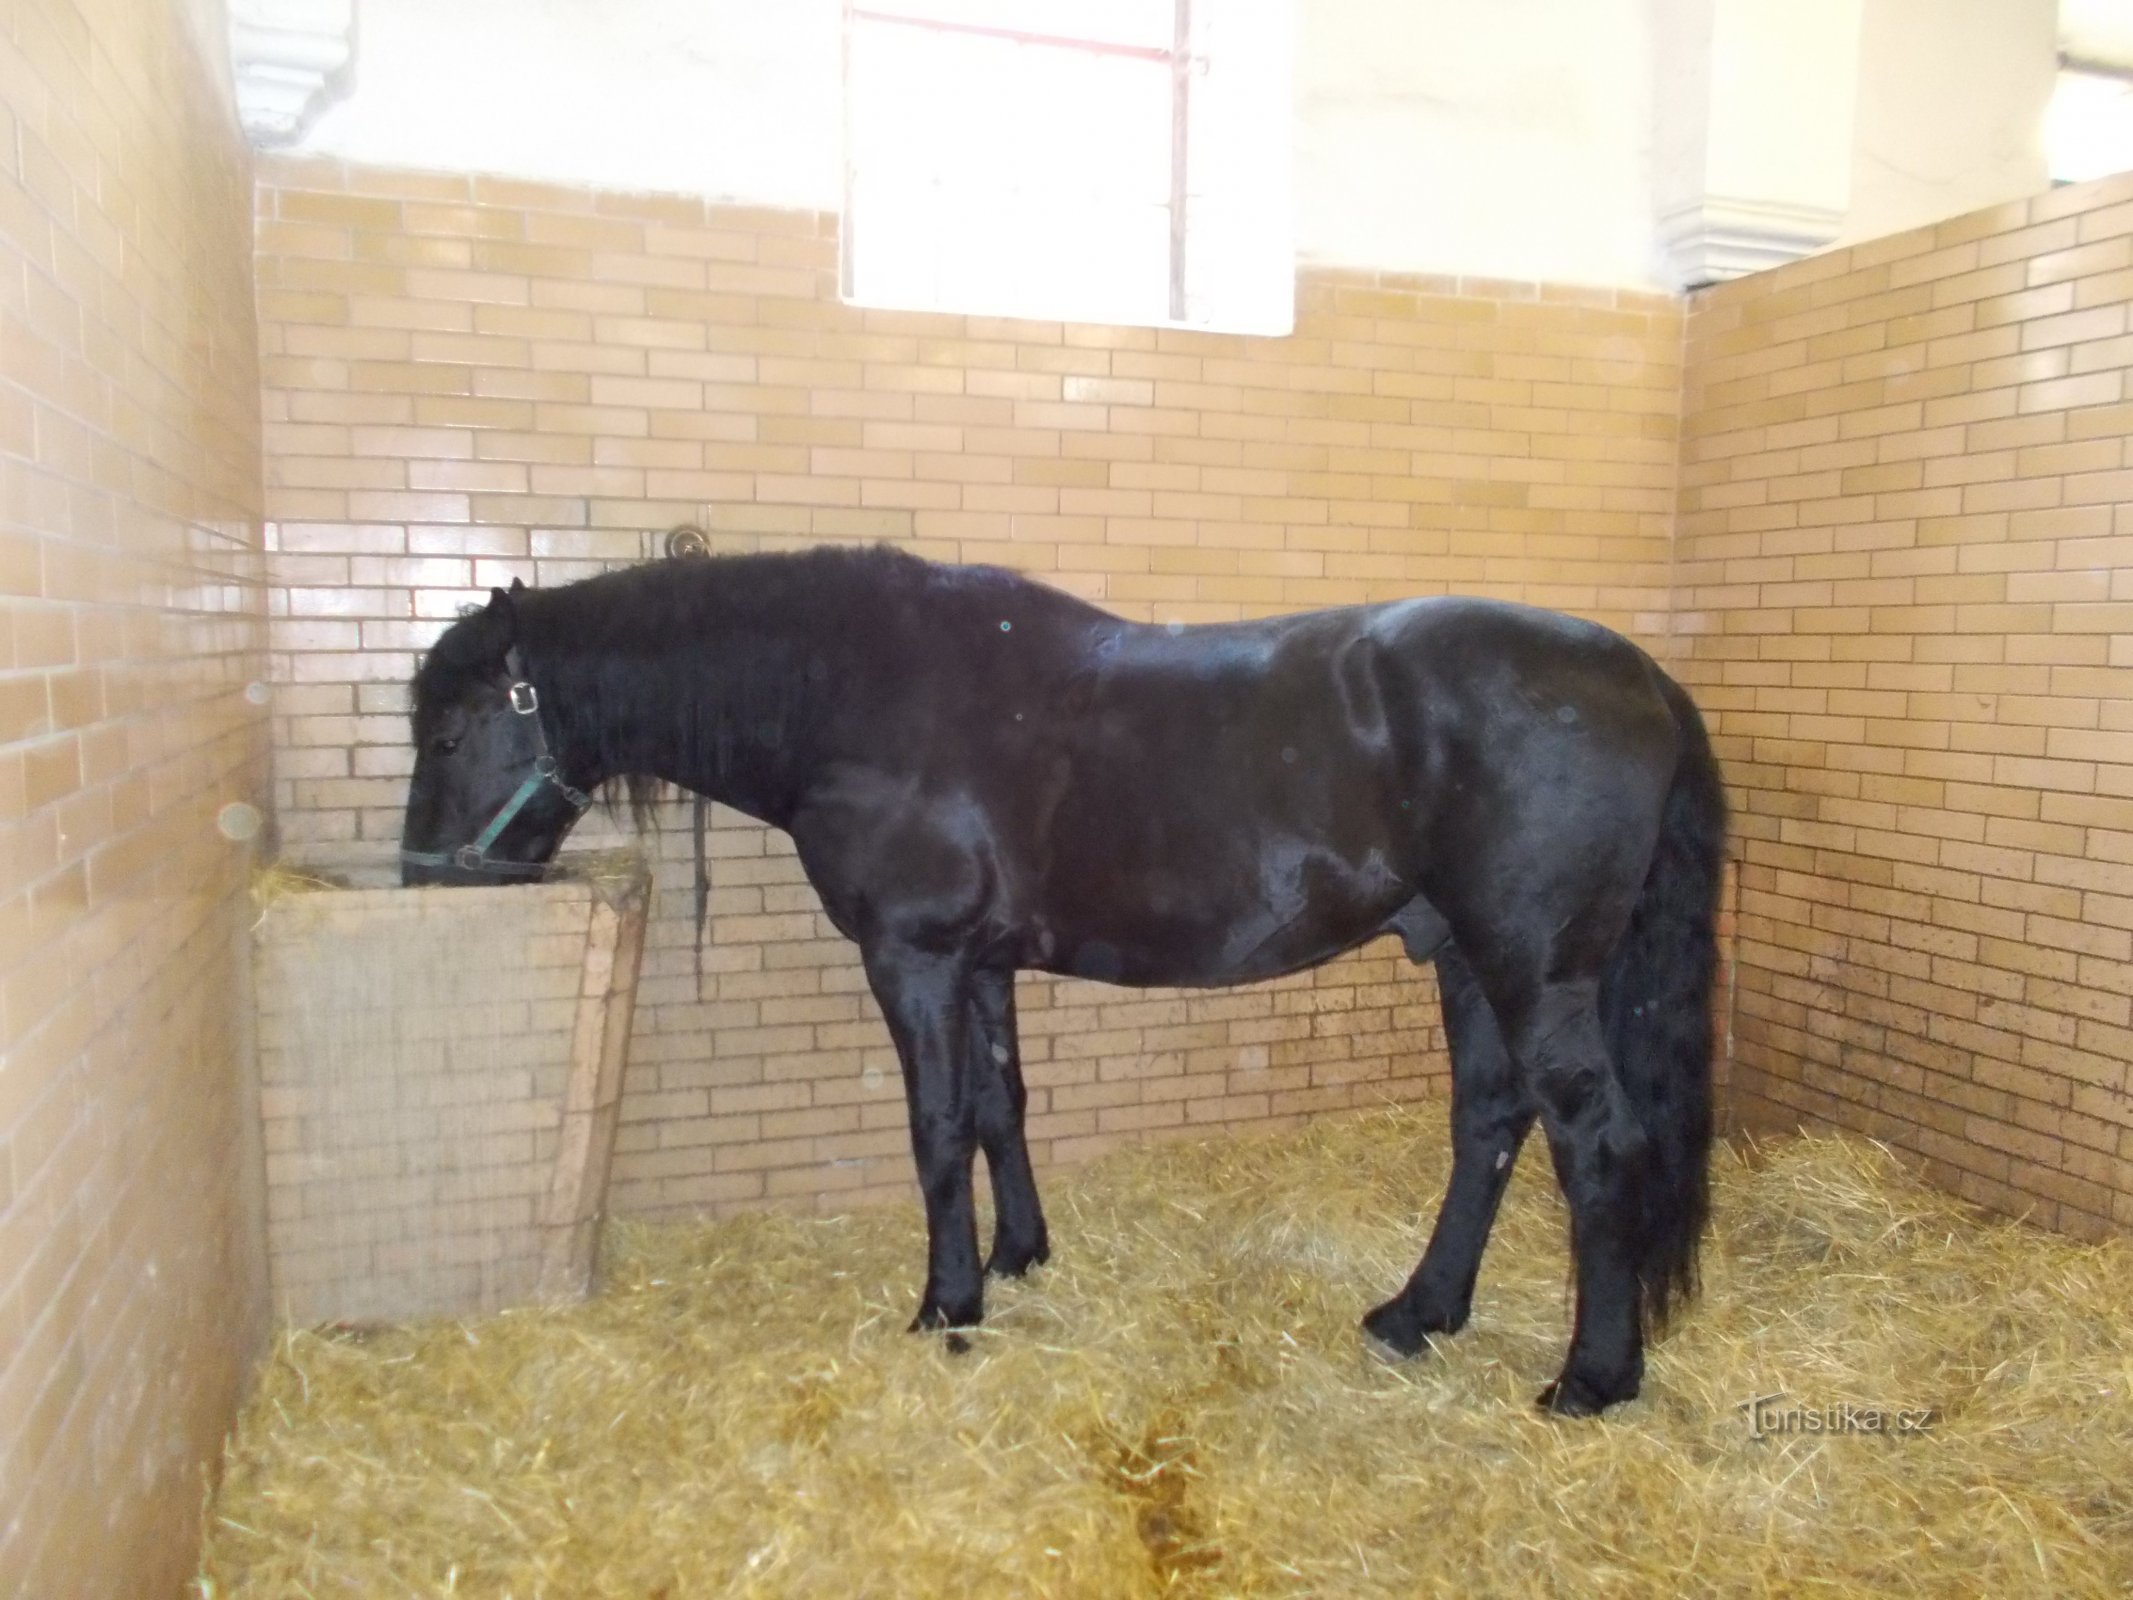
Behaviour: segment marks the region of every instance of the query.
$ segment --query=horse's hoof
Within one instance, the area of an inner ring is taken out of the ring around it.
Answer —
[[[1380,1306],[1367,1313],[1361,1322],[1366,1344],[1383,1359],[1395,1362],[1415,1357],[1426,1347],[1427,1337],[1418,1320],[1396,1300]]]
[[[1366,1342],[1385,1359],[1397,1361],[1414,1357],[1426,1350],[1432,1335],[1456,1333],[1465,1319],[1439,1316],[1417,1311],[1396,1298],[1373,1309],[1361,1320]]]
[[[1365,1329],[1363,1340],[1364,1348],[1373,1357],[1387,1365],[1400,1365],[1414,1358],[1416,1351],[1403,1351]]]
[[[982,1301],[974,1301],[966,1306],[945,1306],[930,1299],[923,1304],[906,1331],[914,1333],[955,1329],[977,1326],[982,1320]]]
[[[1048,1244],[1040,1242],[1034,1246],[1021,1248],[996,1245],[985,1266],[986,1275],[1007,1278],[1023,1278],[1034,1268],[1047,1262],[1049,1258]]]
[[[1544,1388],[1536,1398],[1536,1407],[1551,1415],[1567,1418],[1597,1417],[1609,1407],[1636,1398],[1640,1385],[1634,1377],[1625,1384],[1601,1386],[1567,1372]]]

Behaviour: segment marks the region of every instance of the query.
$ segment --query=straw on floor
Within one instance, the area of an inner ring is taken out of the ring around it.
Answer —
[[[284,1334],[230,1447],[198,1589],[206,1597],[393,1597],[998,1596],[2123,1595],[2133,1583],[2133,1251],[1976,1219],[1863,1142],[1794,1139],[1719,1158],[1704,1294],[1651,1357],[1644,1397],[1595,1424],[1551,1421],[1530,1405],[1561,1359],[1567,1322],[1564,1227],[1543,1151],[1528,1149],[1490,1251],[1471,1327],[1418,1361],[1388,1366],[1365,1350],[1355,1319],[1411,1269],[1448,1163],[1443,1108],[1428,1106],[1320,1122],[1295,1133],[1133,1149],[1047,1185],[1056,1259],[1027,1283],[992,1286],[990,1319],[964,1356],[906,1331],[923,1256],[915,1206],[826,1221],[762,1214],[697,1228],[617,1228],[606,1292],[581,1307],[355,1335]],[[1810,1419],[1860,1428],[1879,1412],[1884,1431],[1802,1432]]]

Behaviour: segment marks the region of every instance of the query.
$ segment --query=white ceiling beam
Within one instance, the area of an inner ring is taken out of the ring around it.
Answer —
[[[1654,100],[1654,202],[1661,247],[1676,284],[1692,287],[1776,266],[1825,247],[1839,235],[1850,208],[1864,0],[1659,0]]]
[[[355,38],[354,0],[229,0],[229,39],[239,119],[251,144],[262,149],[298,141],[320,111],[347,90],[354,56]]]

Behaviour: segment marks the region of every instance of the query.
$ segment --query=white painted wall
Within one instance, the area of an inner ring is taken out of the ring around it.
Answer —
[[[1861,42],[1859,91],[1852,165],[1852,205],[1837,243],[1874,238],[2044,190],[2048,186],[2043,138],[2044,119],[2057,71],[2058,6],[2055,0],[1867,0]]]
[[[1297,0],[1296,221],[1304,259],[1414,271],[1649,287],[1664,285],[1653,225],[1654,0]],[[374,164],[491,172],[604,187],[685,192],[778,206],[835,209],[841,198],[840,0],[360,0],[353,94],[321,117],[299,148]],[[2038,19],[2048,60],[2053,0],[1870,0],[1860,99],[1855,211],[1845,237],[1867,237],[2044,186],[2024,133],[2050,86],[2036,77]]]
[[[1718,7],[1709,68],[1708,181],[1722,194],[1786,207],[1844,204],[1853,139],[1855,78],[1851,69],[1861,30],[1861,0],[1728,0]]]
[[[2133,70],[2133,7],[2124,0],[2060,0],[2058,7],[2058,33],[2060,46],[2072,57],[2084,63]]]
[[[1308,259],[1444,272],[1611,283],[1654,283],[1648,222],[1649,29],[1642,0],[1299,0],[1297,56],[1298,249]],[[681,191],[783,206],[834,208],[841,198],[839,0],[360,0],[354,92],[323,115],[299,148],[375,164],[483,171],[619,188]]]
[[[1301,0],[1298,47],[1297,104],[1298,245],[1306,259],[1434,272],[1589,283],[1657,284],[1650,177],[1652,31],[1646,0]]]
[[[1851,194],[1851,163],[1863,0],[1651,0],[1657,33],[1654,96],[1654,212],[1673,281],[1688,287],[1767,268],[1826,247],[1843,223]]]
[[[693,193],[792,208],[836,209],[842,200],[840,0],[359,0],[353,93],[323,114],[298,149],[379,165],[485,172],[625,190]]]

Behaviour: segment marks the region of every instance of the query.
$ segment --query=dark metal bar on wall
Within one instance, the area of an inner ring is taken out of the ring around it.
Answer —
[[[2110,60],[2085,58],[2062,51],[2058,57],[2059,70],[2087,76],[2113,79],[2133,83],[2133,63]]]

